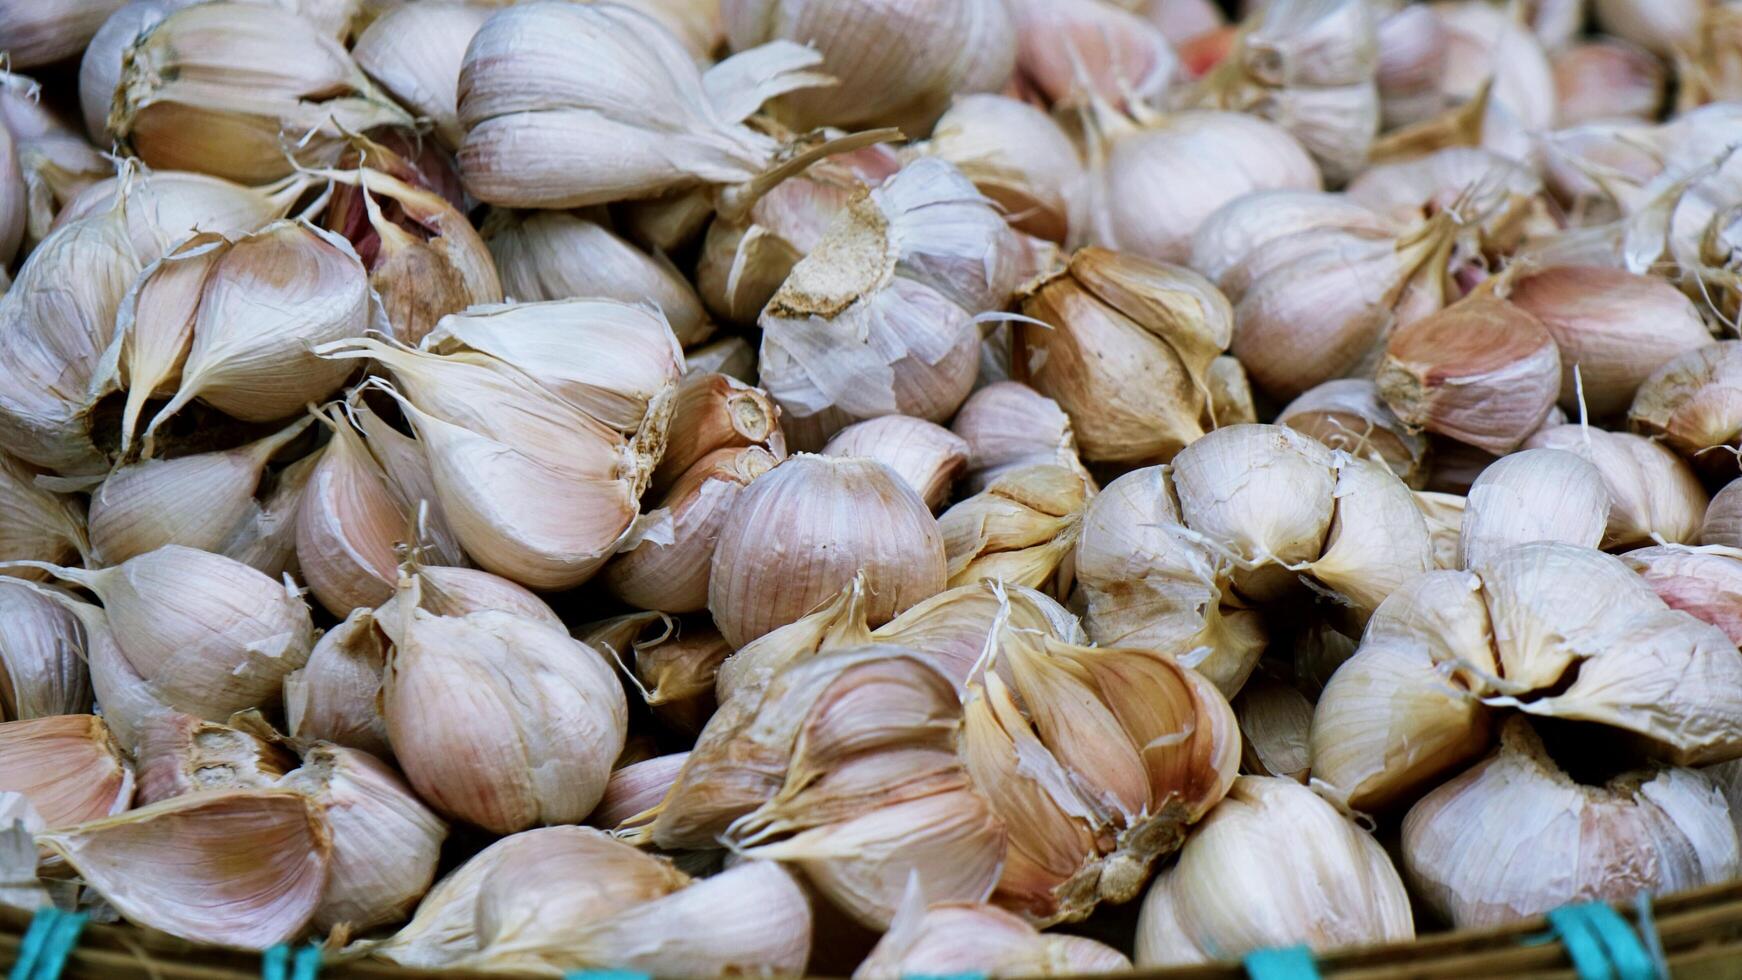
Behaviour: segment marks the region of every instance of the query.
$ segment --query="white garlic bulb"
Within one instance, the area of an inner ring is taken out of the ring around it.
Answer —
[[[1553,448],[1531,448],[1503,457],[1482,471],[1468,492],[1460,532],[1460,559],[1462,567],[1477,570],[1513,546],[1536,541],[1555,541],[1593,548],[1603,539],[1612,504],[1600,470],[1580,455]]]

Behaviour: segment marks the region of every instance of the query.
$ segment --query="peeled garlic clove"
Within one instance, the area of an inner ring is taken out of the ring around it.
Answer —
[[[784,95],[771,110],[797,129],[826,124],[842,126],[899,125],[914,133],[923,132],[958,92],[993,91],[1004,85],[1016,57],[1016,35],[1010,14],[996,0],[972,0],[944,9],[912,0],[856,0],[845,6],[818,3],[813,0],[725,0],[720,8],[728,39],[735,52],[780,39],[809,44],[822,54],[821,70],[837,79],[837,85]],[[878,50],[887,61],[871,62],[862,57],[865,51]]]
[[[457,617],[435,615],[415,607],[379,623],[393,642],[382,687],[383,714],[396,756],[418,794],[443,813],[503,834],[540,824],[581,820],[597,804],[624,737],[627,709],[620,684],[603,658],[556,627],[514,614],[488,611]]]
[[[1244,776],[1187,842],[1176,864],[1159,875],[1146,897],[1138,925],[1135,961],[1143,968],[1202,963],[1240,956],[1258,949],[1304,943],[1315,951],[1414,939],[1413,917],[1403,882],[1381,847],[1369,834],[1309,790],[1289,780]],[[1323,895],[1340,913],[1329,918],[1289,900],[1299,894]],[[1293,846],[1301,838],[1317,842],[1311,850]],[[1248,882],[1250,886],[1230,891],[1229,880]]]
[[[168,459],[147,459],[117,468],[91,493],[90,530],[93,557],[99,563],[115,565],[170,544],[216,553],[242,560],[256,541],[253,530],[264,512],[258,494],[271,457],[306,431],[311,420],[303,419],[273,435],[234,449]]]
[[[1371,613],[1393,591],[1415,577],[1435,567],[1434,547],[1427,524],[1411,491],[1386,466],[1363,459],[1347,458],[1340,460],[1334,489],[1335,509],[1321,554],[1307,565],[1311,575],[1352,606],[1357,618]]]
[[[1482,471],[1466,496],[1459,543],[1460,567],[1479,571],[1514,545],[1540,541],[1563,542],[1589,548],[1597,545],[1604,536],[1612,503],[1600,470],[1579,455],[1551,448],[1531,448],[1505,456]]]
[[[298,509],[295,534],[298,565],[311,593],[334,616],[348,616],[357,608],[375,608],[392,596],[397,578],[395,548],[415,527],[390,493],[386,478],[349,420],[336,407],[319,415],[333,435],[313,470]]]
[[[1092,492],[1077,473],[1061,466],[1037,466],[1010,471],[991,483],[984,491],[951,507],[939,517],[952,588],[988,579],[1047,591],[1056,596],[1067,595],[1072,576],[1071,563],[1085,506]]]
[[[520,213],[501,212],[487,227],[490,252],[501,275],[503,291],[518,301],[543,301],[585,296],[636,302],[651,302],[662,311],[680,342],[687,346],[704,340],[714,329],[693,288],[666,258],[644,253],[603,226],[568,212],[535,211]]]
[[[1552,267],[1513,281],[1507,299],[1536,316],[1558,344],[1562,359],[1561,404],[1570,414],[1578,409],[1580,391],[1592,418],[1609,418],[1627,409],[1640,385],[1667,361],[1711,343],[1711,336],[1694,304],[1678,290],[1662,280],[1621,270],[1586,266]]]
[[[692,372],[683,377],[674,400],[665,448],[649,489],[662,494],[700,459],[719,450],[762,445],[777,458],[785,455],[785,438],[779,427],[779,410],[767,393],[724,373]]]
[[[0,556],[58,563],[91,551],[84,510],[73,498],[41,488],[35,483],[36,473],[28,466],[0,451],[0,520]],[[36,577],[32,572],[11,572],[26,577]]]
[[[86,714],[71,714],[0,723],[0,791],[23,794],[47,828],[61,828],[116,815],[133,806],[135,786],[133,770],[102,718]]]
[[[669,791],[688,758],[688,751],[660,756],[623,766],[613,771],[607,784],[604,796],[587,821],[590,825],[609,830],[618,826],[630,818],[657,805]]]
[[[959,436],[934,423],[899,415],[890,415],[853,424],[835,434],[820,452],[826,456],[849,456],[876,460],[888,466],[910,486],[931,509],[935,510],[948,500],[953,482],[967,466],[969,447]]]
[[[1721,629],[1736,643],[1742,637],[1742,616],[1738,615],[1742,586],[1742,561],[1729,553],[1708,553],[1695,549],[1662,546],[1644,548],[1621,555],[1621,559],[1642,577],[1671,608],[1686,612]]]
[[[24,720],[88,712],[92,704],[84,657],[85,635],[75,615],[44,591],[0,578],[0,721]]]
[[[1371,380],[1350,378],[1328,381],[1309,390],[1283,408],[1276,422],[1311,436],[1332,449],[1342,450],[1355,457],[1382,462],[1410,487],[1418,489],[1426,482],[1428,442],[1424,435],[1405,424],[1385,403]]]
[[[914,160],[866,196],[855,197],[834,220],[820,244],[796,264],[757,322],[764,330],[759,359],[760,383],[781,406],[787,438],[798,448],[817,450],[831,434],[853,421],[891,414],[904,414],[940,423],[952,416],[973,386],[979,335],[971,317],[1004,306],[1017,282],[1015,238],[998,213],[953,166],[933,156]]]
[[[708,607],[723,635],[736,647],[792,621],[838,590],[862,569],[868,576],[870,622],[880,626],[905,608],[945,588],[947,565],[941,534],[924,501],[887,466],[868,460],[799,454],[753,481],[738,497],[718,538],[710,574]],[[774,527],[783,529],[777,537],[767,534]],[[860,516],[855,510],[870,506],[872,510]]]
[[[1662,62],[1650,54],[1624,41],[1608,39],[1577,44],[1555,54],[1551,59],[1556,91],[1556,123],[1560,126],[1570,126],[1585,122],[1634,117],[1650,121],[1655,118],[1663,101],[1666,85],[1665,70]]]
[[[1263,247],[1294,233],[1317,228],[1338,228],[1357,232],[1390,233],[1398,229],[1371,208],[1342,194],[1310,190],[1277,189],[1256,191],[1234,198],[1206,218],[1192,236],[1190,266],[1233,294],[1245,288],[1241,277],[1230,276]]]
[[[139,803],[145,805],[189,793],[212,790],[267,788],[298,764],[294,754],[245,730],[199,719],[177,712],[166,712],[147,719],[137,732],[133,753],[138,762]]]
[[[321,636],[303,667],[285,676],[284,691],[287,732],[292,738],[311,741],[318,740],[362,750],[380,758],[392,758],[385,723],[378,700],[385,660],[384,644],[370,610],[361,607]]]
[[[1186,269],[1097,248],[1087,248],[1073,255],[1066,270],[1045,281],[1023,300],[1023,313],[1037,321],[1017,324],[1012,358],[1016,377],[1056,400],[1070,417],[1085,459],[1114,461],[1164,461],[1204,433],[1199,421],[1206,408],[1206,378],[1210,360],[1226,348],[1233,331],[1233,313],[1222,294],[1208,281]]]
[[[1698,538],[1707,503],[1706,493],[1689,464],[1656,442],[1628,433],[1613,433],[1585,426],[1565,425],[1542,429],[1525,442],[1526,448],[1551,448],[1571,452],[1591,462],[1600,472],[1611,502],[1607,527],[1600,546],[1606,549],[1637,547],[1654,540],[1690,544]]]
[[[1081,469],[1071,422],[1055,401],[1018,382],[1000,381],[978,390],[965,401],[951,425],[952,431],[966,442],[968,454],[964,490],[978,493],[1005,472],[1031,465],[1051,464]]]
[[[84,586],[99,597],[127,665],[173,707],[206,720],[226,719],[234,712],[276,703],[284,675],[305,663],[313,640],[307,607],[287,585],[233,559],[171,544],[109,568],[90,570],[45,566],[55,577]]]
[[[306,752],[301,767],[283,777],[277,785],[302,793],[321,806],[331,835],[332,857],[325,892],[310,924],[323,931],[345,923],[358,931],[403,920],[432,883],[447,826],[423,805],[396,772],[366,752],[318,742]]]
[[[345,146],[346,135],[384,126],[410,127],[413,120],[365,77],[339,42],[292,10],[269,5],[227,3],[219,7],[196,6],[172,12],[128,45],[107,128],[126,147],[154,168],[200,171],[245,183],[262,183],[292,173],[296,162],[281,149],[281,139],[296,143],[302,160],[329,164]]]
[[[1498,752],[1417,802],[1403,822],[1404,872],[1430,907],[1458,928],[1480,928],[1526,918],[1577,900],[1621,901],[1641,890],[1667,892],[1731,878],[1739,867],[1736,837],[1721,795],[1709,778],[1691,770],[1656,767],[1636,770],[1596,784],[1576,782],[1553,758],[1525,718],[1515,718],[1504,727]]]
[[[937,123],[924,151],[951,161],[984,195],[1001,204],[1013,228],[1055,242],[1065,242],[1076,189],[1083,169],[1078,153],[1062,129],[1045,113],[1021,101],[993,94],[973,94],[959,97]]]
[[[990,904],[944,903],[926,906],[920,901],[904,902],[888,932],[854,972],[853,980],[894,980],[911,975],[940,975],[967,972],[1012,976],[1114,972],[1130,970],[1130,961],[1115,949],[1086,938],[1040,933],[1023,918]]]
[[[457,148],[465,133],[458,122],[456,91],[467,45],[493,11],[491,5],[441,2],[397,7],[379,16],[357,38],[351,53],[358,66],[398,102],[432,123],[434,135],[449,151]]]
[[[68,861],[85,883],[130,921],[193,942],[255,951],[296,938],[303,932],[321,901],[333,850],[329,825],[319,804],[289,790],[233,790],[185,795],[112,817],[37,835],[37,842]]]
[[[1534,315],[1506,301],[1474,295],[1442,311],[1400,328],[1389,340],[1376,380],[1381,396],[1403,421],[1496,453],[1507,453],[1540,427],[1554,403],[1560,387],[1561,361],[1553,338]]]
[[[1083,193],[1090,243],[1170,263],[1189,259],[1193,233],[1217,208],[1250,192],[1281,189],[1318,190],[1322,184],[1318,169],[1300,144],[1284,129],[1268,121],[1234,112],[1195,110],[1168,115],[1147,124],[1115,119],[1104,135],[1091,142]]]
[[[1735,390],[1742,373],[1742,341],[1720,341],[1680,354],[1662,365],[1640,384],[1627,416],[1632,430],[1656,438],[1682,456],[1694,459],[1704,453],[1715,458],[1728,455],[1712,448],[1731,445],[1742,430],[1742,415],[1734,406],[1741,404]],[[1704,465],[1723,465],[1715,460]]]

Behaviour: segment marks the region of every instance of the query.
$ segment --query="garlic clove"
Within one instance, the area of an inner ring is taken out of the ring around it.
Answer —
[[[1407,425],[1385,404],[1372,380],[1349,378],[1324,382],[1299,396],[1282,410],[1275,421],[1312,437],[1330,447],[1360,458],[1384,463],[1411,489],[1419,489],[1427,480],[1428,439],[1421,432]]]
[[[87,643],[77,616],[44,591],[0,578],[0,722],[87,713],[92,704],[84,652]]]
[[[726,374],[691,371],[680,383],[673,404],[665,450],[654,473],[650,490],[662,494],[700,459],[717,450],[762,445],[777,458],[785,455],[785,438],[779,427],[779,410],[767,393]]]
[[[1656,438],[1677,453],[1695,462],[1727,469],[1720,460],[1699,461],[1700,454],[1719,458],[1725,454],[1706,450],[1733,444],[1742,428],[1742,417],[1734,407],[1737,403],[1735,376],[1742,367],[1742,342],[1719,341],[1678,355],[1657,368],[1638,388],[1627,416],[1631,430]]]
[[[893,980],[912,975],[939,975],[968,972],[1014,976],[1116,972],[1130,970],[1130,961],[1120,952],[1091,939],[1042,933],[1016,915],[992,905],[971,903],[941,903],[926,907],[916,893],[904,901],[890,929],[852,975],[855,980]]]
[[[991,483],[984,491],[951,507],[939,518],[938,527],[943,537],[951,587],[957,587],[988,579],[1045,591],[1055,596],[1068,594],[1073,573],[1070,561],[1076,547],[1083,511],[1092,493],[1078,474],[1064,467],[1042,466],[1012,470]]]
[[[1698,542],[1703,545],[1742,546],[1742,482],[1732,481],[1713,495],[1705,511]]]
[[[310,476],[298,508],[295,531],[297,560],[302,576],[316,599],[334,616],[349,616],[354,609],[378,607],[392,596],[396,579],[396,547],[415,529],[388,489],[386,477],[351,423],[336,406],[316,415],[333,434]]]
[[[1427,525],[1436,568],[1456,570],[1461,567],[1459,560],[1459,546],[1466,499],[1458,495],[1427,491],[1414,491],[1414,497]]]
[[[430,969],[448,966],[479,949],[477,910],[479,893],[497,867],[518,851],[541,848],[549,842],[575,832],[578,828],[558,827],[513,834],[498,839],[437,881],[419,904],[410,922],[389,938],[369,945],[366,951],[374,957],[408,967]]]
[[[1614,549],[1641,546],[1653,540],[1687,544],[1697,539],[1708,501],[1696,474],[1688,463],[1658,443],[1630,433],[1613,433],[1585,426],[1565,425],[1541,429],[1525,443],[1526,448],[1552,448],[1574,453],[1595,465],[1600,473],[1611,503],[1607,526],[1600,547]]]
[[[462,565],[468,560],[450,525],[435,488],[433,473],[423,446],[414,438],[389,425],[365,403],[353,398],[347,402],[347,414],[365,435],[367,447],[380,468],[388,490],[404,514],[416,515],[421,547],[426,560],[437,565]]]
[[[636,815],[656,805],[666,796],[688,758],[688,751],[660,756],[619,767],[612,772],[600,803],[588,817],[587,824],[607,830],[617,827]]]
[[[53,492],[37,485],[35,472],[28,465],[0,452],[0,522],[0,555],[58,563],[91,552],[84,510],[74,498]],[[25,577],[39,577],[28,570],[8,573]]]
[[[8,40],[9,58],[12,67],[25,68],[50,64],[78,53],[111,13],[121,4],[116,0],[81,0],[72,3],[43,5],[21,4],[7,9],[0,26]]]
[[[1066,241],[1077,186],[1081,179],[1082,165],[1077,151],[1063,130],[1044,112],[1016,99],[990,94],[969,94],[958,97],[938,121],[923,151],[950,161],[988,197],[1001,205],[1014,229],[1057,243]]]
[[[1649,53],[1627,42],[1616,39],[1606,39],[1573,45],[1551,56],[1556,94],[1556,124],[1563,127],[1588,122],[1628,118],[1655,119],[1663,102],[1666,88],[1666,72],[1663,63]]]
[[[375,627],[373,612],[361,607],[321,636],[303,667],[284,676],[284,693],[287,732],[292,738],[309,741],[323,741],[364,751],[379,758],[392,758],[379,700],[385,657],[383,637]]]
[[[432,120],[434,136],[449,150],[457,148],[464,135],[457,118],[457,87],[467,45],[494,9],[484,4],[439,2],[391,8],[374,20],[356,39],[351,52],[359,68],[382,87],[392,97],[420,117]]]
[[[217,264],[230,247],[229,241],[213,233],[200,233],[186,240],[145,270],[123,302],[117,317],[116,340],[104,354],[105,368],[113,357],[125,376],[128,391],[123,412],[121,438],[123,452],[130,448],[148,399],[171,397],[176,391],[190,346],[201,295]]]
[[[1135,961],[1144,968],[1203,963],[1245,955],[1253,950],[1302,943],[1317,951],[1414,939],[1413,917],[1402,880],[1374,839],[1332,806],[1291,780],[1243,776],[1182,849],[1178,863],[1158,876],[1144,902],[1138,925]],[[1340,913],[1329,917],[1289,901],[1297,894],[1324,895]],[[1311,850],[1291,846],[1297,838],[1316,841]],[[1248,882],[1250,887],[1229,889],[1229,880]]]
[[[1321,554],[1307,565],[1313,577],[1351,605],[1359,618],[1372,612],[1389,594],[1417,576],[1436,567],[1434,547],[1426,521],[1413,494],[1389,468],[1364,459],[1343,458],[1337,470],[1334,513]]]
[[[295,175],[261,188],[246,186],[201,173],[170,170],[155,170],[149,173],[132,173],[127,180],[115,176],[89,184],[65,205],[55,217],[54,230],[77,220],[110,211],[123,198],[127,204],[125,218],[136,253],[147,263],[157,260],[168,246],[179,244],[184,239],[206,231],[232,240],[285,216],[310,185],[310,180]],[[102,113],[106,115],[113,83],[103,92]]]
[[[505,578],[478,569],[413,564],[403,569],[394,596],[375,611],[374,618],[378,621],[396,620],[406,607],[420,608],[438,616],[465,616],[475,612],[490,611],[506,612],[562,629],[568,628],[546,602],[525,588]]]
[[[199,791],[268,788],[298,764],[294,754],[244,729],[202,720],[177,712],[165,712],[148,718],[138,727],[132,752],[138,763],[139,803],[145,805]]]
[[[0,723],[0,791],[22,794],[47,828],[63,828],[122,813],[134,804],[135,785],[134,771],[102,718],[86,714],[71,714]]]
[[[1244,290],[1243,277],[1232,276],[1241,265],[1269,244],[1299,232],[1322,227],[1378,234],[1393,233],[1399,229],[1372,208],[1343,194],[1309,190],[1278,189],[1256,191],[1234,198],[1207,217],[1193,234],[1189,266],[1234,295]]]
[[[1016,381],[999,381],[978,390],[963,403],[950,427],[968,446],[967,471],[963,479],[965,492],[978,493],[1005,472],[1031,465],[1052,464],[1082,470],[1071,421],[1055,401]]]
[[[392,642],[382,688],[383,713],[396,757],[418,794],[443,814],[504,834],[540,824],[581,820],[597,803],[625,735],[626,705],[620,684],[603,658],[552,625],[509,613],[490,611],[444,617],[413,607],[378,621]],[[452,724],[459,716],[471,720],[465,727]]]
[[[1742,640],[1742,616],[1738,615],[1739,592],[1742,588],[1742,562],[1735,555],[1664,546],[1643,548],[1620,555],[1621,559],[1644,579],[1670,608],[1683,611],[1720,628],[1735,642]]]
[[[298,793],[284,790],[233,790],[185,795],[115,816],[37,835],[38,842],[69,862],[83,880],[129,921],[193,942],[253,951],[292,940],[303,932],[320,901],[328,876],[333,844],[321,806]]]
[[[899,415],[890,415],[855,423],[835,434],[821,450],[824,456],[850,456],[877,460],[890,467],[935,511],[948,500],[953,482],[967,466],[968,446],[960,437],[935,423]]]
[[[1539,541],[1563,542],[1589,548],[1597,545],[1604,535],[1612,503],[1599,469],[1576,454],[1551,448],[1530,448],[1503,457],[1482,471],[1466,495],[1459,542],[1460,567],[1478,571],[1516,545]]]
[[[1460,928],[1478,928],[1523,919],[1573,901],[1622,900],[1642,889],[1666,892],[1733,877],[1739,865],[1735,832],[1712,780],[1691,770],[1654,767],[1630,772],[1598,785],[1576,783],[1552,758],[1525,718],[1515,718],[1504,728],[1499,751],[1430,794],[1413,807],[1403,823],[1403,867],[1415,889],[1434,911]]]
[[[871,460],[801,455],[790,458],[751,483],[734,503],[715,547],[709,582],[709,609],[722,633],[736,648],[793,620],[834,593],[859,572],[867,574],[870,622],[879,626],[907,607],[945,588],[947,565],[941,533],[921,498],[889,468]],[[870,504],[879,512],[842,519],[845,511]],[[767,537],[764,527],[784,527],[778,541]]]
[[[1303,783],[1307,780],[1311,762],[1310,731],[1314,714],[1314,704],[1290,684],[1259,680],[1247,683],[1232,703],[1242,736],[1242,767],[1256,775],[1277,776]]]
[[[1149,24],[1137,13],[1110,2],[1062,3],[1055,0],[1022,0],[1010,6],[1019,41],[1015,83],[1034,93],[1042,104],[1084,105],[1098,99],[1120,106],[1128,100],[1151,100],[1163,94],[1179,72],[1179,59],[1160,27]]]
[[[715,629],[692,623],[683,634],[637,645],[634,654],[635,673],[648,692],[645,700],[659,718],[682,730],[699,732],[715,708],[714,694],[719,665],[734,652]]]
[[[321,807],[331,833],[332,857],[325,892],[310,924],[324,931],[345,924],[358,931],[403,920],[432,884],[447,826],[423,805],[396,772],[366,752],[318,742],[308,749],[300,767],[279,779],[278,786],[299,791]]]

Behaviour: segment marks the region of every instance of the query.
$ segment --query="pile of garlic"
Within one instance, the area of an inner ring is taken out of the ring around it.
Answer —
[[[1435,0],[523,0],[0,0],[0,878],[0,902],[55,902],[218,948],[321,941],[329,958],[529,976],[621,968],[656,975],[1065,975],[1228,960],[1268,946],[1365,946],[1742,876],[1742,152],[1742,35],[1732,6],[1647,0]]]

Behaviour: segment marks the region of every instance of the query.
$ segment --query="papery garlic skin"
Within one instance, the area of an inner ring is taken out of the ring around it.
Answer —
[[[1236,958],[1258,949],[1304,943],[1316,951],[1413,939],[1416,930],[1402,880],[1381,847],[1367,833],[1311,791],[1289,780],[1243,776],[1183,847],[1178,862],[1158,876],[1145,899],[1137,930],[1136,963],[1150,968]],[[1307,908],[1289,901],[1299,894],[1324,895],[1338,914],[1326,916],[1324,907]],[[1293,846],[1298,834],[1317,842],[1310,849]],[[1250,883],[1250,887],[1229,889],[1229,879]]]
[[[385,476],[350,421],[336,409],[330,416],[323,411],[320,417],[333,434],[315,467],[298,509],[296,524],[296,546],[299,569],[315,598],[335,616],[349,616],[357,608],[375,608],[392,596],[397,576],[395,546],[415,534],[415,518],[402,512],[390,491]]]
[[[295,755],[244,727],[206,722],[178,712],[164,712],[147,719],[138,729],[132,751],[139,767],[139,805],[146,805],[195,791],[258,788],[267,788],[297,764]]]
[[[102,719],[88,714],[68,714],[29,720],[0,722],[0,792],[23,794],[42,823],[40,828],[61,828],[116,815],[133,806],[135,783],[134,770]]]
[[[201,173],[169,170],[155,170],[149,173],[134,173],[126,179],[114,177],[92,183],[79,192],[55,217],[55,230],[75,221],[110,211],[125,202],[125,219],[135,252],[145,263],[160,258],[166,249],[201,231],[235,239],[285,216],[310,183],[306,177],[291,177],[259,189]]]
[[[0,721],[14,721],[86,713],[91,707],[90,685],[84,656],[85,634],[76,616],[44,591],[0,578]]]
[[[890,468],[872,460],[799,454],[764,474],[740,493],[718,538],[709,579],[708,607],[723,635],[735,648],[800,617],[863,570],[869,578],[871,623],[881,625],[909,606],[945,588],[946,562],[941,534],[924,501]]]
[[[1630,433],[1615,433],[1571,424],[1541,429],[1523,444],[1527,449],[1552,448],[1577,454],[1598,467],[1610,500],[1608,524],[1600,546],[1609,550],[1643,546],[1651,541],[1690,544],[1698,540],[1708,501],[1693,467],[1660,444]]]
[[[904,416],[891,415],[856,423],[835,434],[820,452],[826,456],[852,456],[874,459],[889,466],[935,511],[949,499],[953,483],[966,467],[970,448],[960,437],[936,424]]]
[[[1735,829],[1723,797],[1711,780],[1692,770],[1658,767],[1635,771],[1596,786],[1576,783],[1555,763],[1524,719],[1509,722],[1497,753],[1423,798],[1409,812],[1402,827],[1405,872],[1429,905],[1459,928],[1479,928],[1526,918],[1575,901],[1619,901],[1643,888],[1654,893],[1675,891],[1733,877],[1741,865]]]
[[[951,430],[965,442],[968,450],[967,471],[962,481],[967,492],[978,492],[1003,473],[1026,466],[1048,464],[1081,468],[1070,418],[1051,399],[1018,382],[1004,381],[990,384],[969,396],[951,423]]]
[[[434,135],[449,151],[457,148],[465,134],[458,121],[456,91],[467,45],[494,10],[486,4],[438,2],[405,5],[385,12],[357,37],[351,52],[358,66],[401,104],[434,123]]]
[[[1551,448],[1532,448],[1505,456],[1482,471],[1468,493],[1460,533],[1460,560],[1462,567],[1477,570],[1512,546],[1537,541],[1555,541],[1593,548],[1601,541],[1608,525],[1611,501],[1600,470],[1590,462],[1573,453]]]
[[[1742,548],[1742,481],[1733,480],[1711,498],[1702,522],[1698,543],[1705,545],[1720,545]]]

